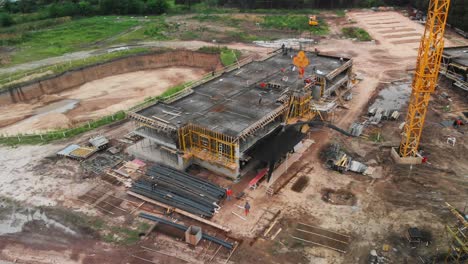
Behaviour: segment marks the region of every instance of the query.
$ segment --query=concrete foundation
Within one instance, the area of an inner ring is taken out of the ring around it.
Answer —
[[[391,148],[391,156],[394,161],[398,164],[409,165],[414,165],[421,164],[422,162],[422,158],[420,157],[400,157],[400,156],[396,150],[395,148]]]

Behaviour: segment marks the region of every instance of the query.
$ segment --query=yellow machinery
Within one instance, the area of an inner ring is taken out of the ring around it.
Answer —
[[[450,4],[450,0],[430,0],[425,28],[420,44],[414,78],[412,84],[412,92],[405,124],[404,133],[400,146],[399,153],[401,157],[413,157],[417,156],[420,139],[431,94],[434,92],[437,84],[439,71],[444,45],[444,33]]]
[[[309,16],[309,26],[318,26],[318,24],[319,24],[316,16],[314,14],[313,16]]]
[[[463,215],[455,208],[451,204],[445,203],[451,212],[457,219],[457,223],[451,226],[449,225],[446,226],[448,234],[451,239],[448,253],[446,258],[445,263],[467,263],[468,257],[468,222],[464,215]]]

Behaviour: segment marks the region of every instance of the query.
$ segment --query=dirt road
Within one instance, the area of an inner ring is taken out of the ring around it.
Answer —
[[[9,67],[0,68],[0,74],[4,74],[13,73],[19,71],[26,71],[65,62],[84,59],[94,56],[107,53],[108,50],[120,47],[128,47],[129,49],[142,47],[155,48],[179,48],[192,50],[196,50],[205,46],[220,46],[216,43],[199,41],[149,41],[128,45],[123,44],[115,46],[98,49],[68,53],[64,55],[45,59],[37,61],[30,62]],[[264,48],[253,45],[241,43],[232,43],[228,44],[222,44],[222,46],[226,46],[230,48],[235,49],[257,52],[266,52],[269,50]]]

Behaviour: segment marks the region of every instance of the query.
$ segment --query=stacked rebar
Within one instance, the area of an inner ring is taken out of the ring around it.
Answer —
[[[202,179],[197,178],[189,174],[161,165],[156,165],[148,169],[146,177],[136,181],[130,189],[134,192],[170,206],[201,216],[211,218],[215,212],[219,209],[218,203],[225,195],[225,190],[219,186]]]
[[[171,226],[185,232],[188,228],[186,226],[174,223],[170,221],[160,218],[144,213],[140,213],[140,217],[153,221],[167,225]],[[203,233],[202,234],[202,238],[222,246],[230,250],[233,249],[233,244],[222,240],[222,239]]]

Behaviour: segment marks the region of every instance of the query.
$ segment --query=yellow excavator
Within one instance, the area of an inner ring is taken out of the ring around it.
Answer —
[[[318,26],[319,23],[317,17],[315,15],[311,15],[310,17],[309,15],[309,26]]]

